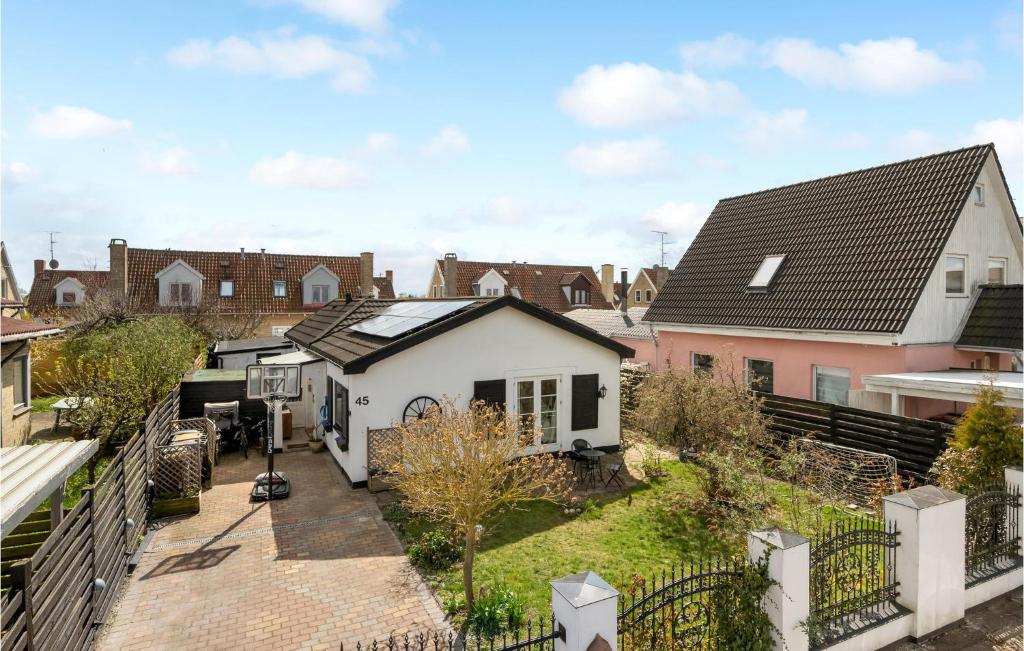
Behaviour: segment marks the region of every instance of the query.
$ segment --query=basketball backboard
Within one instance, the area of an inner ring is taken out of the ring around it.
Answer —
[[[246,398],[251,399],[261,399],[273,397],[296,398],[300,393],[300,365],[264,365],[254,364],[246,367]]]

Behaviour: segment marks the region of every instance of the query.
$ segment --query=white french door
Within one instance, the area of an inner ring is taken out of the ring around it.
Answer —
[[[516,379],[516,406],[521,428],[526,432],[533,432],[534,445],[550,445],[558,442],[559,377],[539,377]]]

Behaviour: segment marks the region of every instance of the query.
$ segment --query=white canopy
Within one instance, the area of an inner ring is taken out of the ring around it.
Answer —
[[[98,440],[46,443],[5,448],[0,448],[0,526],[0,538],[7,536],[30,514],[41,504],[63,486],[66,479],[89,460],[98,451]]]
[[[979,388],[990,383],[1004,394],[1002,404],[1021,409],[1024,398],[1024,373],[1000,371],[964,369],[958,370],[912,372],[878,375],[867,375],[862,378],[865,390],[892,394],[894,396],[912,396],[962,402],[974,402],[976,393]]]
[[[264,357],[258,360],[258,364],[269,365],[299,365],[318,361],[322,361],[320,357],[307,351],[296,351],[274,356]]]

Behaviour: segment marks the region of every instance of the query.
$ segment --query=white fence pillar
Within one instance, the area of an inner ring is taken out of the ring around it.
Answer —
[[[810,570],[810,544],[807,538],[779,528],[769,528],[748,533],[748,556],[753,563],[759,561],[768,553],[768,576],[776,583],[767,591],[764,607],[775,630],[773,634],[776,641],[776,648],[791,651],[806,651],[809,647],[809,640],[804,625],[810,615],[810,594],[809,590]]]
[[[617,651],[617,632],[618,598],[619,592],[593,572],[587,571],[552,581],[552,610],[557,626],[565,626],[565,640],[555,639],[555,651],[587,651],[599,636],[608,646],[598,644],[593,648]]]
[[[913,637],[919,639],[957,622],[963,618],[965,609],[965,495],[928,485],[884,497],[884,520],[895,521],[899,534],[895,557],[895,571],[899,585],[897,602],[915,613]]]

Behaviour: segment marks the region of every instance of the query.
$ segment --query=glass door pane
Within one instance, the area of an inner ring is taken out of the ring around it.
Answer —
[[[556,378],[540,380],[540,412],[541,444],[555,443],[557,439],[557,408],[558,404],[557,389],[558,383]]]
[[[535,408],[534,393],[534,380],[517,381],[517,411],[519,415],[521,431],[525,433],[534,431]]]

